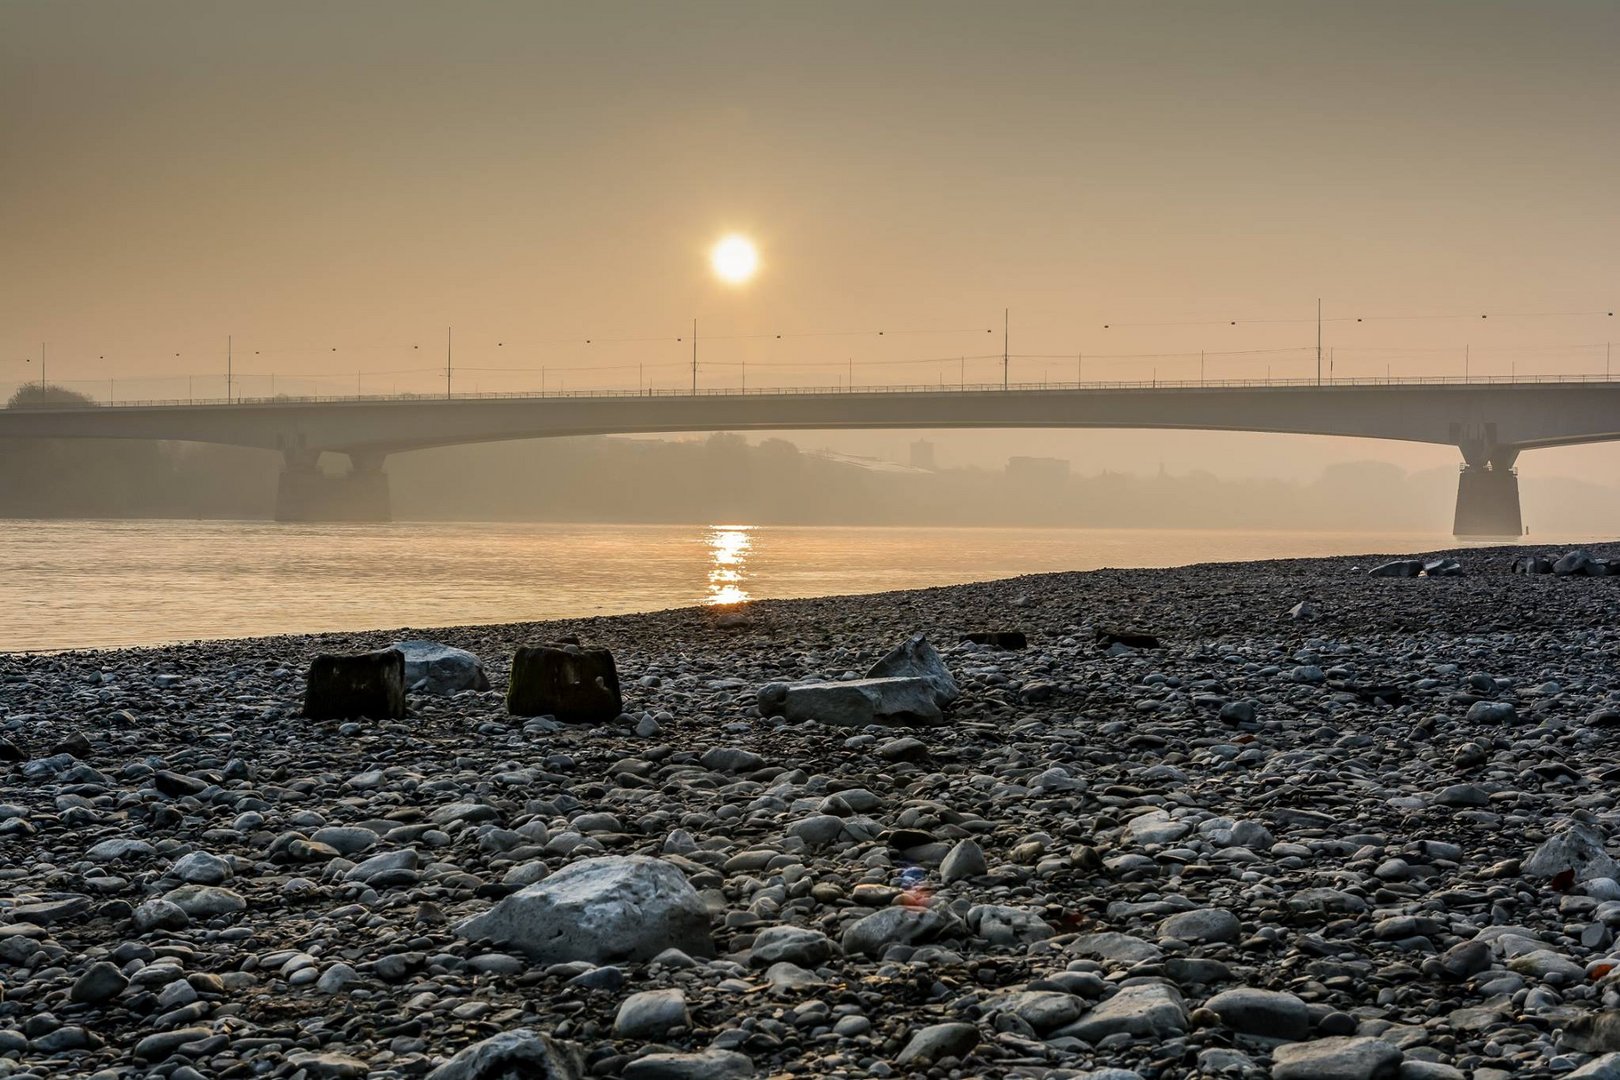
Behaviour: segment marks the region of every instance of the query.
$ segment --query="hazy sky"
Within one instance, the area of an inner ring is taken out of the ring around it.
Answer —
[[[5,0],[0,18],[0,389],[34,376],[44,341],[52,381],[132,397],[219,393],[228,333],[248,392],[277,389],[441,389],[444,330],[454,324],[459,389],[535,387],[544,364],[549,385],[678,385],[688,378],[690,318],[700,318],[704,385],[782,383],[864,383],[957,381],[963,356],[1000,352],[1001,309],[1011,307],[1014,354],[1013,379],[1071,379],[1080,352],[1089,378],[1196,378],[1197,359],[1135,356],[1209,350],[1209,377],[1314,373],[1314,301],[1323,296],[1336,374],[1461,374],[1466,345],[1474,372],[1600,372],[1617,320],[1602,314],[1619,304],[1618,5],[1608,2],[932,3],[96,2]],[[1443,464],[1450,451],[1340,441],[1241,436],[1052,433],[952,436],[953,454],[1018,447],[1074,458],[1077,468],[1187,466],[1286,474],[1348,456]],[[759,242],[764,272],[744,289],[717,284],[703,255],[728,230]],[[1528,454],[1523,472],[1614,470],[1620,447]],[[967,361],[967,379],[999,379],[999,361]],[[901,446],[901,436],[848,437],[848,445]],[[843,330],[850,336],[726,338]]]

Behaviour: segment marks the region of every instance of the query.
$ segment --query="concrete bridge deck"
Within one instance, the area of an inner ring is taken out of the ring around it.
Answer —
[[[1463,458],[1454,531],[1463,536],[1515,536],[1523,532],[1514,464],[1519,453],[1537,448],[1620,439],[1620,380],[1576,376],[1516,379],[1304,380],[991,385],[674,391],[611,391],[436,397],[284,398],[205,402],[129,402],[107,405],[0,410],[0,438],[129,438],[208,442],[280,451],[285,463],[276,517],[283,520],[386,519],[388,498],[383,463],[389,454],[444,445],[545,437],[672,432],[880,428],[1086,428],[1212,430],[1373,438],[1456,446]],[[315,465],[325,451],[349,456],[349,476],[325,478]]]

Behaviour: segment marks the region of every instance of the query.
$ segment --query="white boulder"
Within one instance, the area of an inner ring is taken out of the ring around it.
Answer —
[[[498,902],[491,910],[457,924],[456,932],[467,939],[486,940],[521,951],[532,960],[546,964],[580,960],[603,964],[625,961],[647,961],[672,947],[694,956],[714,956],[709,911],[679,869],[669,862],[645,856],[608,856],[578,861]]]

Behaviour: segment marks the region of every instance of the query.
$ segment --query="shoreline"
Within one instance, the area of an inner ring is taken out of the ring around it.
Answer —
[[[1620,695],[1610,658],[1620,643],[1620,579],[1513,575],[1514,547],[1453,549],[1468,577],[1369,579],[1370,555],[1049,574],[901,592],[750,603],[741,625],[721,625],[713,608],[410,631],[478,654],[494,686],[444,699],[413,693],[403,721],[311,721],[298,716],[310,656],[388,644],[394,632],[367,631],[0,658],[0,844],[13,853],[0,906],[0,1055],[31,1075],[174,1073],[419,1078],[469,1045],[522,1028],[577,1048],[593,1077],[668,1080],[697,1075],[960,1076],[1111,1080],[1262,1074],[1301,1053],[1339,1062],[1347,1048],[1426,1080],[1507,1080],[1516,1072],[1569,1072],[1611,1050],[1620,887],[1596,861],[1556,887],[1522,864],[1576,817],[1619,837]],[[462,935],[459,923],[578,862],[641,855],[677,868],[708,910],[714,955],[551,963]],[[893,645],[921,630],[937,645],[963,692],[938,726],[848,729],[760,716],[755,692],[770,681],[859,676]],[[512,649],[569,633],[615,652],[626,714],[595,727],[506,715],[502,696]],[[1158,635],[1159,648],[1099,649],[1092,629],[1114,625]],[[958,642],[965,631],[1023,630],[1028,648],[1004,652]],[[645,990],[680,1007],[638,1026],[621,1019]]]
[[[1063,579],[1076,575],[1107,573],[1159,573],[1200,569],[1225,572],[1241,567],[1318,562],[1355,564],[1409,557],[1453,557],[1479,566],[1505,564],[1512,555],[1561,550],[1577,546],[1597,552],[1620,548],[1620,539],[1545,546],[1526,542],[1483,541],[1476,544],[1443,546],[1405,554],[1394,552],[1195,562],[1149,567],[1100,567],[1095,569],[1050,571],[917,588],[829,594],[805,597],[751,599],[743,603],[746,607],[838,600],[862,600],[947,589],[976,589],[1016,580]],[[158,652],[180,648],[202,648],[254,642],[306,641],[399,640],[406,636],[461,635],[520,627],[562,626],[595,619],[630,619],[669,615],[676,612],[719,610],[726,605],[695,604],[603,615],[575,616],[536,620],[502,620],[472,623],[450,623],[427,627],[369,627],[175,640],[125,645],[0,650],[0,656],[48,656],[84,653]],[[1239,530],[1186,530],[1190,532],[1244,533]]]

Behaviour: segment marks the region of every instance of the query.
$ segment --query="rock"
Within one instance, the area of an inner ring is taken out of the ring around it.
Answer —
[[[1546,979],[1550,976],[1555,976],[1567,983],[1582,980],[1585,975],[1585,969],[1564,955],[1549,949],[1537,949],[1511,958],[1506,964],[1510,971],[1540,979]]]
[[[164,901],[178,908],[191,918],[233,914],[246,910],[246,900],[239,894],[231,889],[202,885],[184,885],[170,891],[162,897]]]
[[[980,1042],[979,1032],[973,1024],[958,1022],[950,1022],[927,1026],[914,1034],[896,1059],[896,1063],[903,1066],[915,1064],[931,1064],[945,1058],[960,1058],[971,1052]]]
[[[1044,1035],[1079,1018],[1087,1007],[1085,1000],[1071,993],[1052,990],[1025,990],[993,1002],[990,1007],[996,1012],[1011,1013],[1029,1025],[1037,1035]]]
[[[413,640],[393,643],[392,648],[400,652],[404,659],[404,683],[410,691],[448,696],[466,690],[485,691],[490,689],[490,683],[481,662],[473,653],[427,640]]]
[[[1593,1054],[1620,1052],[1620,1010],[1609,1009],[1594,1013],[1584,1013],[1573,1017],[1564,1024],[1558,1043],[1560,1049]]]
[[[1292,607],[1288,612],[1289,618],[1298,621],[1311,621],[1317,619],[1319,614],[1316,608],[1308,602],[1302,601]]]
[[[1068,951],[1077,955],[1118,963],[1133,964],[1156,961],[1162,958],[1162,952],[1158,947],[1140,938],[1112,931],[1080,935],[1068,947]]]
[[[1436,805],[1452,807],[1484,807],[1490,804],[1489,792],[1475,784],[1453,784],[1445,787],[1435,796],[1434,801]]]
[[[756,935],[750,950],[750,963],[756,966],[766,966],[781,961],[787,961],[803,967],[813,967],[822,964],[834,955],[837,947],[825,933],[814,929],[785,925],[766,928]]]
[[[404,848],[370,857],[344,873],[344,880],[366,883],[375,888],[388,887],[386,882],[414,884],[417,879],[416,869],[421,858],[414,849]]]
[[[1223,909],[1200,909],[1171,915],[1162,922],[1159,928],[1160,935],[1195,944],[1217,942],[1228,942],[1237,940],[1241,932],[1239,920],[1230,912]]]
[[[1036,912],[1014,906],[982,904],[971,907],[967,914],[967,925],[972,934],[994,945],[1008,947],[1046,939],[1053,936],[1056,931]]]
[[[309,839],[314,843],[325,845],[345,857],[358,855],[376,846],[379,838],[377,834],[369,829],[354,827],[328,826],[316,830]]]
[[[1454,558],[1443,557],[1423,561],[1423,574],[1427,577],[1459,577],[1464,576],[1465,572],[1462,566]]]
[[[1131,649],[1156,649],[1160,647],[1159,639],[1154,635],[1137,630],[1115,627],[1099,627],[1094,630],[1094,641],[1097,648],[1106,650],[1116,645],[1121,645]]]
[[[316,981],[316,988],[321,992],[329,994],[341,993],[361,980],[355,968],[348,964],[340,962],[332,965],[322,972]]]
[[[812,848],[824,847],[838,840],[843,830],[843,818],[834,815],[818,814],[800,820],[790,825],[787,830],[788,835],[799,837]]]
[[[129,981],[114,964],[104,961],[100,961],[91,965],[73,984],[69,993],[69,1000],[78,1003],[98,1004],[116,997],[128,986]]]
[[[1399,1070],[1399,1080],[1468,1080],[1468,1076],[1461,1070],[1453,1066],[1438,1062],[1414,1059],[1404,1059]]]
[[[1542,556],[1532,555],[1514,557],[1512,564],[1512,570],[1515,574],[1530,575],[1536,575],[1551,574],[1554,570],[1552,561]]]
[[[145,901],[133,911],[133,921],[136,931],[143,934],[158,930],[173,930],[182,929],[189,925],[190,919],[186,912],[174,903],[160,899]]]
[[[1404,1054],[1395,1045],[1376,1038],[1364,1037],[1334,1037],[1279,1045],[1273,1053],[1272,1080],[1396,1080]]]
[[[1219,710],[1218,717],[1222,722],[1234,727],[1253,727],[1257,721],[1257,709],[1255,703],[1251,701],[1232,701],[1223,704]]]
[[[1243,1034],[1290,1041],[1306,1039],[1311,1031],[1309,1009],[1304,1001],[1290,993],[1243,987],[1222,992],[1209,999],[1204,1006],[1214,1012],[1225,1026]]]
[[[705,752],[700,760],[703,767],[711,771],[729,773],[748,773],[763,768],[765,764],[764,758],[757,754],[738,747],[715,747]]]
[[[1058,1030],[1053,1037],[1073,1037],[1094,1043],[1111,1035],[1123,1033],[1134,1036],[1164,1039],[1184,1033],[1188,1024],[1188,1014],[1181,996],[1174,987],[1166,983],[1153,982],[1126,986],[1077,1021]]]
[[[1620,1053],[1608,1053],[1564,1075],[1567,1080],[1620,1080]]]
[[[1572,822],[1543,842],[1521,867],[1521,874],[1534,878],[1552,878],[1565,871],[1573,871],[1576,881],[1620,877],[1620,865],[1607,854],[1605,837],[1594,827],[1580,822]]]
[[[617,671],[612,653],[604,648],[560,643],[535,647],[520,647],[514,655],[506,704],[509,714],[520,716],[552,716],[562,723],[609,723],[624,713]]]
[[[1420,576],[1424,569],[1424,564],[1421,560],[1406,559],[1390,561],[1373,568],[1367,572],[1369,577],[1398,578],[1415,578]]]
[[[586,960],[596,964],[649,960],[672,946],[692,956],[713,956],[709,912],[680,870],[670,863],[645,856],[608,856],[577,861],[498,902],[490,911],[461,922],[455,929],[462,937],[513,946],[538,963]]]
[[[1563,555],[1553,563],[1552,573],[1560,577],[1585,574],[1586,568],[1593,562],[1592,556],[1586,550],[1578,549]]]
[[[313,1052],[304,1051],[289,1055],[288,1064],[301,1071],[312,1080],[344,1080],[366,1076],[370,1071],[369,1064],[355,1057],[335,1051]]]
[[[917,634],[894,648],[870,668],[866,674],[867,680],[900,679],[923,679],[933,689],[935,702],[941,708],[949,705],[960,696],[960,690],[954,678],[939,654],[922,634]]]
[[[580,1080],[585,1076],[582,1059],[575,1048],[527,1028],[518,1028],[495,1035],[468,1046],[428,1074],[427,1080]]]
[[[205,782],[171,770],[158,770],[153,777],[153,785],[160,793],[169,798],[174,799],[200,795],[208,786]]]
[[[1490,946],[1486,942],[1474,940],[1459,943],[1448,949],[1437,958],[1438,968],[1443,978],[1459,983],[1489,968],[1492,959]]]
[[[114,862],[151,856],[155,850],[151,844],[144,841],[125,838],[114,838],[97,843],[86,852],[86,858],[98,862]]]
[[[887,761],[898,762],[918,762],[928,759],[928,746],[920,740],[909,736],[905,736],[888,740],[878,747],[877,755]],[[1617,722],[1620,722],[1620,713],[1617,713]]]
[[[861,727],[874,724],[891,725],[924,725],[940,723],[943,719],[935,684],[920,678],[883,678],[821,683],[771,684],[760,691],[761,707],[769,715],[780,715],[792,722],[814,721],[833,726]],[[780,704],[766,705],[767,693],[774,697],[780,687]]]
[[[213,1031],[205,1027],[186,1027],[178,1029],[159,1032],[140,1039],[135,1045],[132,1051],[134,1058],[151,1061],[161,1061],[169,1057],[181,1046],[206,1039],[213,1035]]]
[[[171,868],[170,874],[182,882],[205,885],[218,885],[232,877],[232,869],[230,863],[220,857],[204,852],[191,852],[177,860]]]
[[[826,986],[826,981],[816,974],[790,962],[783,961],[771,965],[765,972],[765,977],[771,989],[785,995],[794,995],[802,991],[817,989]]]
[[[386,649],[359,654],[319,654],[314,658],[307,672],[303,716],[318,720],[369,718],[375,720],[402,718],[405,714],[404,658],[397,649]]]
[[[8,909],[12,921],[42,926],[48,926],[58,923],[76,920],[90,912],[91,903],[88,897],[79,895],[50,900],[16,904]]]
[[[664,1039],[673,1028],[691,1026],[685,996],[680,989],[655,989],[632,994],[623,1001],[616,1015],[613,1028],[616,1037],[657,1041]]]
[[[942,881],[947,884],[988,874],[988,866],[982,850],[978,844],[970,838],[963,838],[952,848],[940,865],[940,876]]]
[[[1464,720],[1470,723],[1487,724],[1509,724],[1517,722],[1517,713],[1515,707],[1510,703],[1486,701],[1476,701],[1469,708]]]
[[[698,1053],[651,1053],[638,1058],[625,1065],[621,1074],[622,1080],[745,1080],[754,1076],[753,1062],[746,1055],[728,1050],[712,1048]]]
[[[906,945],[930,941],[956,928],[955,920],[932,908],[885,907],[851,924],[844,932],[841,943],[845,954],[864,954],[880,956],[891,946],[899,944]]]
[[[987,646],[995,649],[1011,651],[1024,649],[1028,647],[1027,635],[1021,631],[982,631],[965,633],[961,637],[961,641]]]

